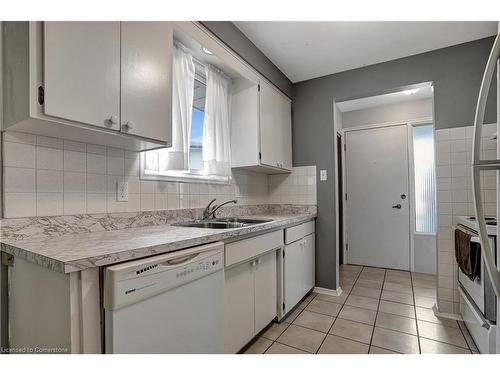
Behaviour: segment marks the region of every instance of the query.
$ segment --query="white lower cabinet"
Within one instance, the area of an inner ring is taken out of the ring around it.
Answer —
[[[315,285],[315,244],[314,227],[313,222],[308,222],[285,230],[285,236],[288,240],[284,248],[283,267],[283,315],[287,314]]]
[[[254,277],[255,293],[254,291],[255,313],[255,333],[259,332],[269,324],[277,315],[277,283],[276,252],[272,251],[257,259],[257,263],[255,267]]]
[[[254,304],[255,306],[253,264],[249,261],[225,270],[225,288],[224,292],[225,296],[224,319],[224,349],[226,353],[235,353],[249,341],[253,336],[255,330],[254,325]]]
[[[230,267],[225,269],[225,285],[224,348],[226,353],[236,353],[277,316],[277,284],[276,251],[272,250],[258,257]]]

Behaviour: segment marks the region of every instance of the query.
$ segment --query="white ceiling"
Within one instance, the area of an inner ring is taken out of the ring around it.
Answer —
[[[341,112],[348,112],[356,110],[369,108],[392,104],[400,102],[432,98],[433,96],[433,87],[429,84],[415,89],[419,90],[410,94],[401,91],[384,94],[356,99],[336,103]]]
[[[497,22],[267,22],[233,22],[293,83],[334,73],[417,54],[494,35],[497,31]]]

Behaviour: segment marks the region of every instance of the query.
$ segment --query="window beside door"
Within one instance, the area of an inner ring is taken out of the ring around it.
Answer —
[[[434,148],[433,128],[432,124],[417,125],[412,127],[414,174],[415,224],[415,233],[427,233],[432,234],[436,233],[436,190],[435,171]]]

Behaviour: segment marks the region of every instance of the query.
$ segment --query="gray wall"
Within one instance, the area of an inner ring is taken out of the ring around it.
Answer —
[[[288,96],[292,98],[292,83],[241,31],[231,22],[227,21],[203,21],[202,24],[206,27],[216,36],[232,49],[242,58],[261,74],[275,85]]]
[[[342,128],[354,127],[359,126],[392,122],[413,120],[426,117],[432,117],[432,98],[428,98],[424,99],[406,101],[384,105],[352,111],[342,113]]]
[[[335,223],[334,198],[336,190],[334,184],[334,152],[333,101],[359,97],[385,92],[398,87],[430,81],[434,81],[435,119],[436,129],[468,125],[472,125],[477,97],[483,72],[493,41],[492,37],[480,40],[408,57],[314,79],[294,84],[293,107],[293,166],[316,165],[318,169],[326,169],[329,177],[327,181],[318,181],[318,204],[316,266],[316,286],[328,288],[336,288],[335,253]],[[491,89],[486,122],[495,121],[495,92]]]

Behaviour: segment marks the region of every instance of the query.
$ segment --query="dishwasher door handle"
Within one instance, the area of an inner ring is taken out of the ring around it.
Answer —
[[[174,266],[181,265],[187,263],[191,261],[200,255],[200,253],[194,253],[196,254],[192,254],[181,257],[176,258],[168,260],[162,263],[159,264],[169,266]]]

